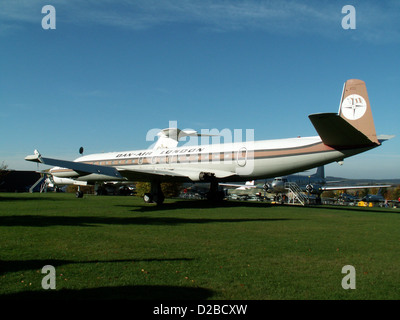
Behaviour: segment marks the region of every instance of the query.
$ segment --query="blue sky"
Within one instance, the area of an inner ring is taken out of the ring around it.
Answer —
[[[17,170],[36,170],[36,165],[22,160],[35,149],[49,157],[72,159],[77,158],[79,146],[84,146],[86,154],[111,151],[146,149],[152,142],[146,141],[146,134],[150,129],[168,127],[170,121],[176,121],[180,129],[254,129],[255,140],[317,135],[307,116],[312,113],[337,112],[343,83],[349,78],[358,78],[366,82],[378,134],[393,134],[397,136],[379,148],[345,160],[343,167],[335,163],[326,166],[326,174],[351,178],[400,178],[400,136],[399,131],[400,111],[400,1],[257,1],[187,0],[151,1],[94,0],[24,1],[3,0],[0,5],[0,161]],[[43,16],[40,9],[49,3],[56,8],[56,30],[44,30],[41,25]],[[342,6],[352,4],[356,10],[356,30],[342,29]]]

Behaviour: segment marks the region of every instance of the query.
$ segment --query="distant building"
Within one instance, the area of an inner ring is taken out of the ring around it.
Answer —
[[[33,171],[12,171],[6,170],[2,172],[0,180],[0,192],[29,192],[29,188],[35,184],[41,177],[40,173]],[[37,188],[41,187],[39,185]]]

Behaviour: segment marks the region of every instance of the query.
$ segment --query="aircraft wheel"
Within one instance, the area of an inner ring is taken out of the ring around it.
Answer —
[[[162,205],[164,201],[165,198],[163,194],[157,194],[159,195],[155,195],[153,198],[153,202],[154,202],[158,205]]]
[[[83,198],[83,192],[79,191],[77,191],[76,194],[76,198]]]
[[[153,201],[153,195],[150,193],[145,193],[144,195],[144,199],[145,203],[152,203]]]

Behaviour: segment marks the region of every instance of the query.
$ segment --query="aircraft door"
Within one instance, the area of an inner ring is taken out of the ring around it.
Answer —
[[[247,159],[247,149],[244,147],[243,147],[239,149],[237,153],[237,163],[240,167],[244,167],[246,165]]]

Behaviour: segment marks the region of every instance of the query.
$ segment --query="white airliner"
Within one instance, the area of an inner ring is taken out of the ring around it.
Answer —
[[[382,141],[388,140],[394,136],[376,136],[370,105],[364,81],[351,79],[344,84],[338,113],[324,113],[308,115],[319,136],[273,140],[251,141],[193,146],[177,147],[179,139],[184,136],[201,135],[194,131],[184,131],[174,128],[165,129],[160,132],[158,140],[153,149],[95,154],[82,156],[74,161],[60,160],[43,157],[36,149],[34,155],[26,156],[26,160],[54,166],[49,172],[55,184],[92,184],[110,181],[151,181],[151,193],[145,195],[145,201],[160,204],[165,200],[159,184],[164,181],[210,182],[208,197],[211,201],[222,199],[224,193],[219,190],[218,183],[223,182],[234,182],[270,178],[299,172],[346,158],[366,151],[381,145]]]

